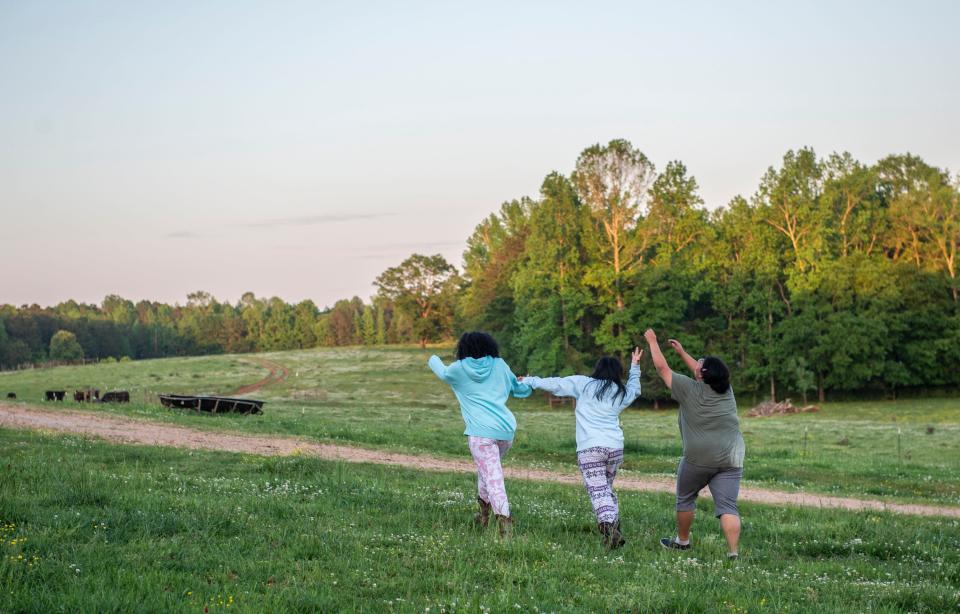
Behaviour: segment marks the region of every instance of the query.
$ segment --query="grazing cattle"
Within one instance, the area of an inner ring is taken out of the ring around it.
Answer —
[[[74,396],[74,400],[78,402],[100,402],[100,393],[99,389],[88,389],[75,391]]]
[[[128,391],[106,391],[102,397],[101,402],[106,403],[130,403],[130,396]]]
[[[6,395],[6,398],[9,399],[16,399],[17,397],[16,393],[12,392],[8,392]]]
[[[45,400],[50,401],[63,401],[67,392],[63,390],[46,390],[45,393]]]

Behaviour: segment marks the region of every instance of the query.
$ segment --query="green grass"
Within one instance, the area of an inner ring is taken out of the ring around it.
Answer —
[[[731,564],[724,560],[724,543],[706,505],[694,526],[694,550],[688,553],[664,552],[655,542],[672,529],[672,498],[667,495],[621,493],[621,507],[627,547],[609,554],[599,545],[586,495],[577,487],[514,481],[507,482],[518,532],[512,541],[500,544],[493,531],[481,533],[471,527],[473,480],[469,475],[428,474],[377,466],[347,466],[306,457],[263,458],[243,455],[115,445],[72,437],[0,429],[0,611],[354,611],[421,612],[674,611],[689,612],[818,611],[939,612],[960,609],[960,521],[742,504],[744,524],[741,561]]]
[[[224,356],[146,361],[0,374],[0,393],[10,389],[29,400],[38,399],[46,387],[72,388],[100,383],[130,389],[136,402],[128,406],[102,406],[99,410],[207,428],[294,435],[321,441],[334,441],[413,452],[464,457],[461,416],[452,393],[424,365],[431,352],[449,355],[450,349],[385,348],[330,348],[259,355],[289,367],[290,379],[253,395],[267,400],[264,416],[197,416],[169,410],[147,400],[156,392],[227,392],[266,376],[267,370],[255,363],[253,356]],[[953,399],[827,403],[820,413],[771,418],[741,419],[747,448],[746,483],[774,488],[944,504],[960,504],[960,403]],[[573,471],[574,421],[570,406],[550,409],[540,395],[532,399],[510,401],[520,425],[511,457],[514,464]],[[623,414],[626,473],[671,475],[681,451],[675,410],[630,409]]]

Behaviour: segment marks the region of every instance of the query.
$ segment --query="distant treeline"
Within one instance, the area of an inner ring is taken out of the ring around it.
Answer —
[[[769,167],[755,193],[711,211],[705,208],[696,181],[681,162],[670,162],[661,172],[629,142],[617,140],[583,150],[571,174],[549,173],[537,199],[513,200],[481,222],[468,240],[462,275],[440,256],[415,255],[377,277],[378,292],[369,305],[354,297],[321,312],[310,300],[294,305],[246,294],[236,306],[218,302],[202,291],[191,295],[185,307],[107,297],[100,307],[67,302],[49,309],[0,307],[0,363],[7,366],[62,356],[65,347],[89,357],[146,357],[301,348],[323,345],[375,344],[449,339],[462,329],[477,328],[493,332],[517,372],[564,374],[586,370],[600,353],[626,354],[649,325],[666,337],[679,337],[691,353],[720,355],[732,365],[738,390],[778,397],[811,392],[872,390],[889,394],[901,389],[960,385],[960,313],[956,255],[960,237],[960,180],[912,155],[891,155],[870,166],[845,153],[819,159],[811,149],[787,152],[778,168]],[[646,380],[647,391],[663,394],[654,380]]]

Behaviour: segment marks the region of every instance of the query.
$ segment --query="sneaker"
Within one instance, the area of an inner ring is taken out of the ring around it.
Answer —
[[[737,561],[739,557],[737,553],[728,553],[727,556],[727,560],[730,561]]]
[[[660,545],[666,549],[685,550],[690,549],[690,544],[684,545],[679,544],[674,538],[662,538],[660,541]]]

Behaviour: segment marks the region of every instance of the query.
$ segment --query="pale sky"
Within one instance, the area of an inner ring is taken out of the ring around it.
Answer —
[[[301,2],[41,2],[0,0],[0,303],[51,305],[70,298],[98,303],[107,295],[185,303],[187,293],[201,288],[233,303],[245,290],[294,302],[309,297],[322,307],[342,297],[373,295],[372,279],[413,252],[441,253],[457,266],[472,228],[505,200],[537,194],[543,177],[554,169],[568,174],[581,150],[594,143],[626,137],[661,169],[673,158],[686,163],[710,208],[753,193],[762,173],[789,149],[810,145],[821,155],[847,150],[864,162],[907,150],[956,173],[960,163],[960,2],[543,2],[425,3]]]

